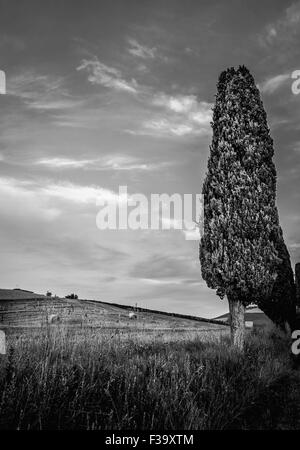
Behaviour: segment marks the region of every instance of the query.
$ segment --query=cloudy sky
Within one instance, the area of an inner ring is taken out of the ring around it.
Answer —
[[[226,311],[228,307],[205,284],[200,275],[197,241],[188,241],[181,230],[100,231],[96,226],[96,197],[113,198],[121,185],[128,185],[128,194],[142,193],[148,196],[152,193],[200,193],[206,168],[211,135],[210,120],[218,75],[226,67],[244,64],[250,69],[260,88],[274,141],[278,176],[278,206],[282,225],[293,263],[300,260],[300,217],[299,206],[300,144],[299,127],[300,97],[291,92],[291,72],[300,69],[300,2],[265,0],[246,1],[180,0],[87,0],[27,1],[0,0],[0,69],[6,72],[8,94],[0,96],[0,246],[1,251],[0,286],[7,288],[19,287],[43,293],[48,289],[61,296],[75,291],[80,297],[98,299],[211,317]]]

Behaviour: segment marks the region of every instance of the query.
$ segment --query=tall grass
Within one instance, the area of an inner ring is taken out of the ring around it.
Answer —
[[[277,333],[265,334],[257,333],[248,337],[245,353],[241,354],[230,347],[228,337],[223,337],[215,341],[204,342],[198,337],[167,342],[157,339],[145,340],[142,335],[128,336],[122,339],[118,334],[108,335],[87,331],[77,336],[66,331],[54,332],[50,330],[46,334],[30,338],[21,337],[11,341],[9,353],[0,363],[0,429],[133,429],[257,429],[296,428],[300,426],[299,415],[300,383],[298,373],[291,368],[289,342]]]

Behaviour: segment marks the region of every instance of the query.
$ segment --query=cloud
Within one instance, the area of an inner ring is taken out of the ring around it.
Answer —
[[[11,77],[9,80],[7,92],[8,94],[19,98],[23,100],[27,107],[39,110],[63,110],[72,108],[82,103],[77,99],[73,98],[69,93],[64,86],[64,79],[61,77],[57,77],[50,75],[43,75],[33,71],[27,71],[21,74]]]
[[[143,74],[147,73],[148,71],[148,69],[145,64],[140,64],[137,66],[137,70]]]
[[[204,101],[199,102],[196,95],[176,95],[170,96],[163,93],[158,93],[151,102],[154,106],[159,108],[163,111],[155,117],[147,120],[142,123],[142,128],[137,130],[125,130],[134,135],[169,136],[175,136],[179,137],[193,135],[206,134],[210,132],[210,124],[212,116],[212,104]]]
[[[22,220],[18,223],[22,223],[26,220],[38,219],[44,221],[52,221],[60,215],[61,211],[57,206],[51,206],[45,202],[45,199],[36,194],[35,190],[31,182],[24,180],[17,180],[13,178],[4,177],[0,177],[0,199],[2,215],[6,215],[11,218],[16,218],[17,221]]]
[[[35,164],[45,166],[54,169],[73,169],[84,168],[88,166],[92,165],[95,160],[78,160],[67,158],[63,158],[58,157],[54,158],[43,158],[36,161]]]
[[[126,155],[110,155],[101,158],[89,159],[77,159],[57,157],[51,158],[43,158],[35,161],[35,165],[40,165],[52,169],[86,169],[100,171],[146,171],[157,170],[166,167],[166,165],[171,165],[171,162],[165,162],[161,161],[157,163],[148,163],[144,162],[140,159]],[[0,159],[1,161],[1,154]]]
[[[126,258],[126,268],[128,262],[126,250],[126,245],[122,250],[122,244],[116,245],[116,235],[112,236],[98,231],[95,224],[96,205],[95,200],[100,192],[101,198],[120,200],[115,192],[107,189],[93,186],[81,186],[69,183],[59,183],[44,179],[39,181],[0,177],[1,233],[0,237],[2,254],[5,255],[5,262],[8,278],[13,280],[19,276],[18,271],[22,272],[23,279],[35,268],[39,280],[45,275],[56,285],[52,288],[58,289],[59,277],[64,273],[65,282],[72,284],[75,279],[80,280],[79,285],[87,283],[88,273],[96,275],[94,282],[103,275],[111,275],[110,261],[119,275],[125,263],[121,262]],[[26,255],[26,262],[25,266],[21,255]]]
[[[72,202],[79,204],[90,204],[95,205],[98,201],[113,202],[117,203],[121,202],[125,200],[125,198],[120,198],[118,194],[111,190],[96,186],[86,186],[78,185],[68,182],[62,183],[50,183],[45,186],[40,188],[40,192],[44,195],[51,197],[55,197],[62,200]]]
[[[46,180],[37,181],[27,180],[19,180],[14,178],[4,177],[0,177],[0,194],[10,194],[23,199],[26,203],[26,199],[30,200],[34,197],[42,204],[46,204],[49,200],[54,199],[79,205],[96,205],[98,201],[113,202],[117,203],[125,201],[130,197],[126,196],[119,196],[119,194],[111,190],[99,186],[89,185],[88,186],[75,184],[70,182],[57,182]]]
[[[162,106],[175,112],[180,113],[187,113],[196,108],[197,108],[197,99],[195,95],[191,95],[185,96],[181,95],[177,96],[169,96],[163,93],[159,93],[161,94],[156,95],[153,101],[153,105]]]
[[[149,281],[150,283],[159,284],[186,284],[187,280],[191,281],[191,279],[200,280],[199,271],[196,263],[192,258],[182,255],[163,256],[155,254],[147,258],[146,260],[137,262],[130,272],[131,277]]]
[[[279,19],[273,23],[268,24],[263,31],[259,38],[260,43],[264,46],[268,45],[272,45],[277,42],[287,41],[294,38],[298,35],[299,31],[300,17],[300,2],[298,1],[289,6],[284,12],[284,16]]]
[[[212,117],[212,104],[207,102],[203,101],[198,102],[196,95],[185,95],[169,96],[163,93],[159,93],[161,94],[156,95],[152,103],[157,106],[161,106],[175,113],[181,114],[190,120],[202,124],[209,125]]]
[[[182,230],[185,238],[187,240],[195,241],[199,241],[201,236],[200,235],[199,229],[196,225],[193,230]]]
[[[133,170],[134,171],[149,171],[158,170],[163,168],[169,165],[173,164],[173,162],[166,162],[162,161],[155,163],[144,162],[140,159],[124,155],[117,155],[113,156],[102,158],[100,167],[98,168],[101,170],[108,170],[123,171],[121,170],[129,171]]]
[[[291,79],[291,75],[289,74],[281,74],[270,78],[266,80],[261,84],[259,86],[260,90],[264,93],[271,94],[273,93],[283,85],[286,81]]]
[[[175,123],[167,119],[162,119],[158,120],[152,120],[144,122],[145,134],[147,134],[146,130],[148,130],[150,135],[157,134],[161,135],[165,134],[170,135],[183,136],[188,135],[194,132],[194,128],[190,125],[179,123]]]
[[[84,71],[88,73],[88,78],[89,82],[95,85],[100,85],[120,91],[124,91],[135,94],[137,91],[138,86],[136,81],[133,79],[130,81],[126,81],[122,76],[120,71],[112,67],[110,67],[102,63],[96,58],[92,60],[82,60],[81,65],[76,69],[79,71]]]
[[[273,41],[277,36],[277,32],[273,25],[271,25],[267,27],[266,32],[266,39],[269,43]]]
[[[163,229],[167,229],[179,231],[184,237],[186,240],[199,241],[200,239],[200,234],[198,225],[195,222],[185,221],[180,220],[167,217],[161,217],[161,221],[163,228]]]
[[[151,59],[155,58],[156,50],[156,48],[151,48],[144,46],[140,44],[134,39],[129,39],[128,41],[131,47],[128,50],[129,53],[137,57],[144,59]]]
[[[293,249],[299,249],[300,247],[300,243],[298,242],[294,242],[296,243],[289,244],[289,247]]]
[[[171,120],[164,118],[159,119],[150,120],[142,122],[141,128],[133,130],[134,129],[125,129],[124,131],[129,134],[136,136],[166,137],[185,137],[195,135],[205,135],[209,133],[208,127],[200,127],[193,123],[181,123],[175,120]]]

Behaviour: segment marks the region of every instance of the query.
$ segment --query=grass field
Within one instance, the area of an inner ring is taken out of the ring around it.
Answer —
[[[47,325],[51,316],[56,315],[59,317],[61,325],[65,328],[97,328],[124,331],[131,329],[143,331],[179,329],[207,330],[224,328],[221,322],[190,316],[186,316],[159,311],[147,310],[139,308],[137,314],[137,320],[130,320],[129,313],[136,309],[131,306],[127,306],[99,301],[80,299],[50,298],[33,299],[27,298],[9,299],[0,297],[0,328],[5,330],[9,333],[19,330],[26,331],[26,329],[31,333],[34,328],[39,330]]]
[[[9,353],[0,361],[0,429],[169,429],[300,429],[300,379],[298,371],[292,365],[288,340],[276,332],[258,332],[247,336],[246,354],[242,355],[230,347],[228,335],[214,331],[176,330],[148,332],[133,329],[126,332],[96,329],[73,330],[63,327],[48,328],[35,334],[14,334],[9,337]]]

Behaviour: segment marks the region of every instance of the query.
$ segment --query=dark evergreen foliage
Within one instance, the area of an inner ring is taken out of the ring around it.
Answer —
[[[280,260],[276,269],[277,277],[274,284],[270,297],[261,298],[258,305],[272,321],[283,328],[287,321],[291,327],[294,328],[294,324],[296,311],[295,304],[296,306],[296,293],[293,270],[292,270],[289,253],[286,246],[281,232],[278,240],[275,245]]]
[[[273,160],[273,143],[267,123],[267,118],[258,89],[252,76],[246,67],[241,66],[236,71],[233,67],[221,73],[218,84],[212,124],[213,134],[207,173],[202,192],[204,196],[204,230],[200,245],[200,258],[202,275],[210,288],[215,289],[221,298],[225,295],[244,304],[257,303],[275,322],[280,323],[291,314],[291,303],[289,299],[284,309],[284,299],[278,285],[287,278],[292,287],[289,256],[282,237],[276,204],[276,172]],[[275,291],[274,298],[270,300]]]

